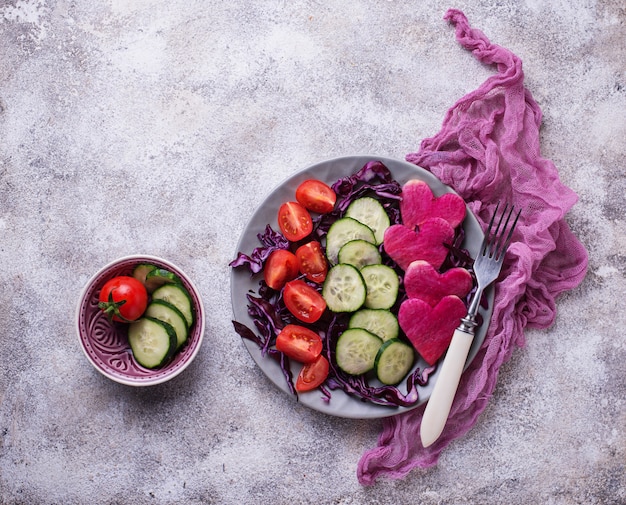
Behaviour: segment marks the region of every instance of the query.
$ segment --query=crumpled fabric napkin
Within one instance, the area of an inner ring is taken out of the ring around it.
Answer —
[[[485,229],[498,201],[508,202],[523,209],[495,293],[494,310],[485,340],[476,358],[463,375],[445,428],[439,440],[426,449],[421,445],[419,431],[424,407],[384,420],[377,447],[366,451],[359,462],[357,474],[361,485],[371,485],[378,477],[402,478],[416,467],[425,468],[436,464],[440,454],[451,441],[463,435],[474,425],[493,393],[501,365],[509,359],[516,348],[524,345],[524,327],[545,328],[553,323],[556,313],[555,297],[577,286],[585,276],[588,256],[584,247],[572,233],[563,218],[577,200],[576,194],[560,182],[556,166],[540,155],[539,130],[542,115],[539,107],[525,87],[521,60],[509,50],[491,43],[481,31],[471,28],[466,17],[461,11],[451,9],[444,15],[455,27],[457,40],[485,64],[495,65],[497,73],[486,80],[479,88],[460,99],[447,113],[440,132],[422,142],[419,151],[406,156],[407,160],[430,171],[462,196]]]

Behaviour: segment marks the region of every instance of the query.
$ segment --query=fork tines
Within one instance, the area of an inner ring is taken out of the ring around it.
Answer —
[[[521,209],[517,210],[507,235],[507,228],[515,211],[514,206],[505,204],[503,211],[492,234],[492,229],[497,215],[500,204],[499,201],[491,219],[485,235],[485,239],[481,253],[497,261],[501,260],[509,245],[514,230],[521,213]]]

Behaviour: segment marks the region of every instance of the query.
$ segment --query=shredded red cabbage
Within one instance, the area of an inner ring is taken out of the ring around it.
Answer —
[[[259,233],[257,236],[263,246],[255,248],[250,255],[239,252],[236,258],[228,265],[232,267],[247,266],[253,275],[263,270],[263,266],[265,261],[274,250],[279,249],[289,249],[290,243],[282,234],[273,230],[269,224],[265,228],[264,233]]]

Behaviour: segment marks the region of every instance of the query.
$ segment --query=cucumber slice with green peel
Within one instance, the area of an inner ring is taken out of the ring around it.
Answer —
[[[144,317],[128,325],[128,339],[134,358],[141,366],[151,369],[160,367],[167,363],[174,353],[176,349],[177,341],[175,330],[168,323],[148,317]]]
[[[355,328],[344,330],[340,336],[336,345],[336,358],[337,364],[341,370],[351,375],[358,375],[366,373],[374,368],[377,354],[383,343],[379,337],[363,329]]]
[[[176,275],[168,270],[160,268],[155,268],[146,274],[146,278],[144,284],[148,293],[153,293],[158,288],[166,284],[182,284],[181,279]]]
[[[156,265],[146,263],[142,263],[135,266],[133,270],[132,276],[136,279],[140,281],[145,286],[146,281],[146,277],[152,270],[158,269]]]
[[[362,268],[367,265],[375,264],[379,264],[383,261],[381,255],[376,245],[361,239],[357,239],[349,242],[342,246],[338,253],[338,262],[341,264],[349,264],[354,266],[360,270]]]
[[[175,306],[164,300],[153,300],[148,306],[144,314],[146,317],[150,317],[167,323],[171,325],[175,331],[177,339],[177,350],[181,348],[187,340],[189,332],[186,320],[183,314]]]
[[[366,299],[364,304],[366,308],[375,309],[388,309],[392,307],[396,301],[400,283],[398,275],[391,267],[382,264],[378,265],[369,265],[364,267],[360,271],[366,286],[367,294]]]
[[[322,295],[327,305],[328,309],[334,312],[353,312],[359,309],[365,301],[366,297],[366,287],[362,277],[358,269],[351,265],[343,264],[337,264],[328,271],[327,276],[322,289]]]
[[[413,348],[409,345],[398,339],[392,339],[383,343],[379,350],[375,359],[375,366],[377,378],[384,384],[389,385],[396,385],[406,376],[412,367],[414,362],[415,356]]]
[[[350,328],[362,328],[378,336],[385,342],[398,337],[399,333],[399,324],[396,316],[391,311],[384,309],[370,309],[364,308],[354,313],[350,319],[348,326]]]
[[[183,315],[187,323],[188,329],[192,326],[194,319],[194,314],[191,297],[186,289],[181,284],[165,284],[155,290],[152,294],[152,300],[163,300],[175,306]]]
[[[381,203],[376,199],[369,197],[363,197],[352,202],[347,209],[345,216],[356,220],[369,227],[374,233],[376,245],[380,245],[383,241],[385,231],[390,225],[390,219]]]
[[[374,244],[376,240],[374,233],[370,228],[356,220],[348,217],[344,217],[336,221],[330,227],[326,237],[326,255],[332,266],[338,263],[338,254],[341,247],[353,240],[360,239]]]

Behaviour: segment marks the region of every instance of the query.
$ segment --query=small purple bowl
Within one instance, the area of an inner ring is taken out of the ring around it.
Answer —
[[[122,384],[134,386],[146,386],[159,384],[169,380],[181,373],[193,361],[201,346],[205,329],[204,309],[199,292],[186,275],[176,266],[165,260],[147,255],[133,255],[118,259],[106,265],[91,278],[83,290],[79,299],[76,316],[77,331],[81,346],[87,358],[98,371],[110,379]],[[105,282],[118,275],[131,275],[135,265],[149,263],[168,270],[177,275],[191,296],[195,317],[187,342],[166,366],[156,369],[147,369],[138,364],[133,357],[127,338],[127,323],[110,323],[105,314],[98,308],[99,294]]]

